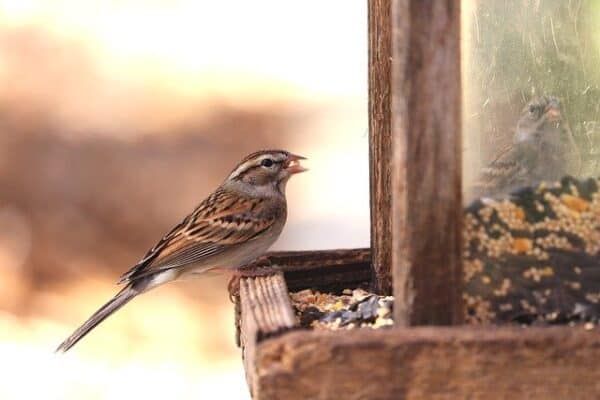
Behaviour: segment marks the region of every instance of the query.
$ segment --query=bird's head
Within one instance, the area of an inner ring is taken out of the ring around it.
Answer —
[[[545,143],[552,143],[560,139],[560,131],[562,120],[563,122],[561,107],[559,99],[553,96],[538,96],[531,100],[524,108],[519,119],[513,140],[513,144],[531,146],[538,148]]]
[[[251,154],[244,158],[234,169],[223,184],[225,185],[252,192],[256,194],[269,194],[274,190],[283,195],[285,192],[285,187],[287,182],[292,175],[306,171],[307,169],[300,165],[300,161],[307,158],[282,150],[263,150]]]

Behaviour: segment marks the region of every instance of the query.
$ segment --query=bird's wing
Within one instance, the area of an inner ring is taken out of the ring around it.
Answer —
[[[159,271],[199,262],[206,258],[223,252],[231,247],[251,240],[267,230],[277,221],[278,217],[276,213],[269,214],[261,213],[260,218],[256,217],[257,213],[252,211],[260,210],[264,205],[264,199],[243,197],[223,190],[218,190],[201,203],[194,211],[168,233],[131,269],[121,276],[120,283],[132,281]]]
[[[522,161],[517,149],[515,146],[511,145],[505,148],[489,163],[487,167],[483,168],[477,181],[473,186],[473,190],[477,196],[498,194],[519,186],[526,183],[528,172],[526,165]]]

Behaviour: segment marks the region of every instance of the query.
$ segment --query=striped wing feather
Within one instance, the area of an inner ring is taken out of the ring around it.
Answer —
[[[154,273],[158,271],[177,267],[198,262],[205,258],[219,254],[234,245],[246,242],[261,234],[272,226],[276,220],[276,216],[256,218],[252,211],[261,207],[264,200],[257,198],[243,198],[238,195],[222,190],[218,190],[201,203],[194,211],[160,240],[142,259],[138,264],[121,276],[120,283],[129,282]]]
[[[519,158],[517,153],[513,146],[509,146],[500,152],[496,158],[491,161],[487,167],[482,170],[477,182],[473,186],[473,191],[476,197],[484,195],[492,195],[514,187],[521,183],[527,175],[527,169],[519,162]]]

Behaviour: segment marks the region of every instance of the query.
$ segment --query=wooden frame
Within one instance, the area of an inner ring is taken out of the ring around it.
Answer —
[[[389,0],[375,0],[369,2],[369,124],[370,186],[371,200],[370,205],[371,227],[371,240],[373,275],[373,285],[375,290],[380,293],[391,293],[393,285],[391,271],[392,226],[391,219],[385,217],[392,215],[391,169],[392,165],[391,102],[391,62],[392,58],[391,49],[391,23],[380,23],[385,20],[391,22],[390,15],[391,9]]]
[[[600,336],[580,328],[454,327],[414,327],[418,325],[457,325],[463,322],[461,294],[461,201],[459,0],[422,1],[418,0],[370,0],[369,5],[369,92],[372,242],[371,249],[275,253],[269,259],[280,271],[277,275],[242,279],[236,303],[239,342],[242,348],[247,379],[254,399],[397,399],[464,398],[477,399],[514,398],[531,399],[597,398],[600,394],[600,372],[596,366],[600,353]],[[336,291],[346,288],[369,285],[380,293],[395,294],[395,328],[386,330],[304,331],[292,317],[293,313],[287,291],[308,288]]]
[[[391,210],[392,230],[389,238],[378,251],[391,255],[394,279],[395,311],[395,324],[401,326],[424,325],[447,325],[461,323],[463,319],[461,291],[462,272],[461,251],[462,202],[461,197],[461,111],[460,56],[460,0],[428,1],[393,0],[391,6],[390,24],[392,31],[391,39],[392,79],[391,84],[392,106],[390,111],[392,144],[386,151],[393,154],[392,160]],[[390,7],[390,3],[385,1],[373,7]]]
[[[437,328],[423,327],[377,331],[359,330],[344,332],[291,332],[280,338],[264,341],[253,363],[258,372],[254,387],[254,398],[263,399],[481,399],[594,399],[600,392],[597,368],[597,358],[600,353],[600,336],[574,330],[557,328],[535,328],[524,331],[517,328],[496,330],[465,328]]]
[[[335,291],[345,286],[353,287],[368,282],[370,252],[365,249],[309,252],[275,253],[270,256],[272,263],[282,270],[278,275],[242,279],[240,295],[236,301],[239,337],[247,379],[253,398],[262,400],[291,399],[422,399],[439,398],[502,399],[506,398],[527,399],[580,399],[596,398],[600,390],[600,373],[596,367],[600,351],[600,335],[578,328],[488,328],[467,326],[448,328],[399,328],[383,330],[323,331],[305,331],[285,316],[292,312],[285,285],[286,280],[297,290],[312,288]]]
[[[255,398],[280,398],[278,397],[266,397],[260,393],[265,386],[272,387],[270,380],[264,379],[265,373],[257,364],[258,358],[262,357],[264,339],[271,338],[282,332],[299,329],[298,321],[289,318],[293,313],[289,299],[288,288],[299,290],[309,287],[325,290],[337,291],[348,285],[357,286],[370,282],[370,251],[366,249],[318,251],[308,252],[287,252],[271,253],[269,257],[271,264],[282,271],[275,275],[241,279],[239,295],[236,299],[236,324],[238,332],[236,336],[237,343],[243,348],[243,359],[248,383]]]

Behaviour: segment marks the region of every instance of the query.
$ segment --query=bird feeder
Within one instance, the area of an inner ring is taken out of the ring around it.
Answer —
[[[242,278],[236,302],[236,319],[246,376],[254,400],[299,399],[504,399],[591,399],[600,396],[600,335],[577,327],[466,326],[463,299],[461,158],[460,1],[369,0],[369,95],[371,226],[371,249],[272,253],[269,260],[280,272],[267,276]],[[292,306],[290,292],[309,288],[334,292],[365,286],[382,295],[395,295],[393,328],[325,331],[303,329]]]

